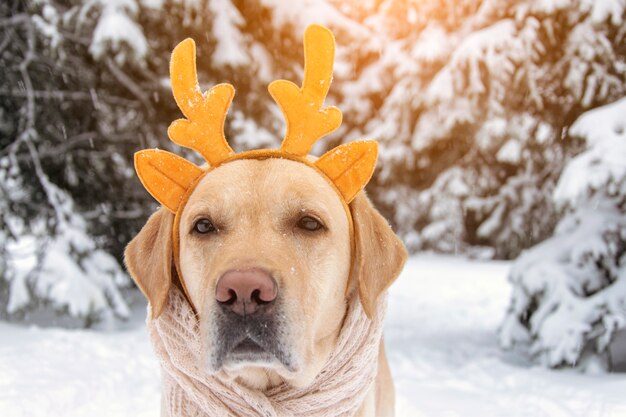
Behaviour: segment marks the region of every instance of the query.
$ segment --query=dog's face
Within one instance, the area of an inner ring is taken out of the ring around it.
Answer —
[[[181,278],[198,313],[201,336],[204,344],[203,364],[210,373],[220,371],[259,388],[285,380],[295,386],[307,386],[320,371],[335,345],[345,314],[348,300],[359,294],[365,310],[371,314],[378,296],[398,275],[406,257],[404,247],[364,195],[360,194],[350,205],[355,231],[355,253],[351,256],[349,219],[338,194],[320,174],[305,164],[285,159],[243,159],[221,165],[203,178],[191,194],[180,216],[179,233],[180,250],[179,255]],[[171,235],[173,215],[161,208],[127,247],[125,255],[129,271],[151,303],[153,316],[158,317],[165,304],[173,276]]]
[[[332,340],[339,330],[346,306],[345,295],[350,265],[350,246],[349,221],[339,196],[324,178],[306,164],[284,159],[252,160],[235,161],[219,167],[203,178],[191,195],[182,213],[179,227],[180,249],[180,269],[190,297],[197,310],[206,351],[207,366],[213,371],[224,369],[231,373],[247,372],[249,367],[270,368],[285,377],[302,379],[306,376],[313,377],[332,347]],[[271,301],[256,299],[264,286],[270,286]],[[224,280],[229,280],[223,289],[226,293],[222,300],[217,296]],[[251,281],[241,289],[237,281]]]

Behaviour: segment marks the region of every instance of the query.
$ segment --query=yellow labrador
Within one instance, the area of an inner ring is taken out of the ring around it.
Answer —
[[[397,277],[406,259],[405,248],[384,219],[373,207],[362,191],[349,205],[353,217],[356,250],[351,258],[348,218],[337,193],[320,174],[304,164],[286,159],[271,158],[262,160],[250,159],[237,160],[220,166],[202,179],[189,198],[180,221],[180,267],[188,293],[197,311],[206,354],[206,366],[215,371],[224,370],[242,383],[257,390],[266,390],[285,381],[300,388],[311,383],[324,364],[336,343],[349,300],[358,296],[370,312],[378,297]],[[181,285],[172,261],[171,233],[174,215],[162,208],[154,214],[125,250],[127,268],[157,313],[163,309],[171,285]],[[359,412],[358,416],[392,416],[394,412],[394,387],[381,341],[377,379]]]

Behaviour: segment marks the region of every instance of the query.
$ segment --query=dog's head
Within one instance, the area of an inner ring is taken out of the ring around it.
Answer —
[[[140,151],[135,158],[136,167],[143,184],[164,207],[155,214],[127,248],[125,258],[130,273],[149,300],[153,318],[157,318],[165,307],[171,285],[180,285],[198,315],[207,369],[213,373],[221,370],[259,387],[285,380],[296,386],[305,386],[314,379],[333,349],[345,315],[348,301],[358,293],[366,314],[373,315],[378,297],[397,276],[407,255],[403,246],[361,191],[371,177],[376,159],[376,142],[354,142],[339,146],[315,161],[305,157],[315,140],[338,127],[342,117],[338,109],[321,107],[330,84],[334,43],[331,32],[314,25],[305,31],[305,61],[318,64],[306,67],[302,88],[281,80],[270,85],[270,90],[288,118],[287,132],[281,149],[234,154],[223,137],[222,124],[233,94],[232,86],[221,84],[204,94],[200,93],[195,72],[195,47],[192,41],[181,42],[172,55],[172,82],[175,98],[187,118],[173,123],[168,132],[172,141],[199,151],[210,165],[203,169],[173,154],[158,150]]]
[[[202,180],[190,197],[181,217],[179,231],[181,272],[191,300],[197,311],[206,354],[206,366],[209,371],[225,370],[234,376],[277,375],[297,386],[304,386],[312,380],[326,361],[336,341],[350,297],[359,296],[365,310],[371,314],[379,296],[396,278],[406,258],[404,247],[381,215],[376,211],[362,192],[349,205],[354,224],[355,252],[351,257],[349,220],[337,194],[315,171],[298,162],[277,159],[237,161],[224,165]],[[129,244],[125,254],[128,269],[150,302],[153,316],[158,316],[166,304],[169,289],[179,278],[172,264],[172,228],[174,216],[163,207],[153,215],[135,239]]]

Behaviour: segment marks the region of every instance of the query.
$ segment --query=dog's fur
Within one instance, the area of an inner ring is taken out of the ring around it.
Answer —
[[[349,221],[338,194],[320,174],[304,164],[284,159],[235,160],[217,168],[203,178],[192,193],[182,212],[179,229],[180,249],[180,268],[186,288],[198,314],[206,352],[206,369],[213,371],[222,369],[245,385],[262,391],[285,381],[299,388],[311,383],[333,350],[345,315],[348,299],[359,296],[367,311],[372,311],[378,297],[398,275],[406,258],[406,250],[385,221],[362,192],[349,204],[354,223],[355,251],[351,258]],[[173,266],[171,234],[174,216],[163,208],[151,216],[146,225],[127,247],[125,254],[128,270],[149,300],[155,317],[164,308],[170,285],[176,285],[179,279]],[[259,317],[246,320],[226,313],[215,300],[216,283],[226,270],[260,268],[270,272],[278,287],[278,297],[273,306]],[[358,416],[392,416],[394,406],[394,387],[381,341],[378,374],[375,384],[359,412]],[[256,339],[267,354],[245,360],[230,358],[228,353],[242,333],[259,331],[261,324],[265,329]],[[297,228],[298,222],[304,215],[319,219],[325,228],[312,232]],[[218,231],[208,234],[194,233],[193,226],[199,218],[209,218]]]

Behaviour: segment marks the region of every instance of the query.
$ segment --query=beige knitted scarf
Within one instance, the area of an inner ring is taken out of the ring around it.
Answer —
[[[164,403],[170,417],[237,416],[289,417],[294,416],[321,417],[353,416],[361,406],[377,373],[378,355],[386,306],[386,296],[382,296],[373,320],[367,318],[357,297],[351,301],[336,346],[329,359],[311,385],[305,388],[295,388],[285,383],[263,392],[250,389],[218,373],[212,375],[200,367],[201,347],[196,317],[179,289],[173,286],[170,291],[168,305],[159,318],[153,320],[148,317],[147,322],[151,339],[162,368]]]

